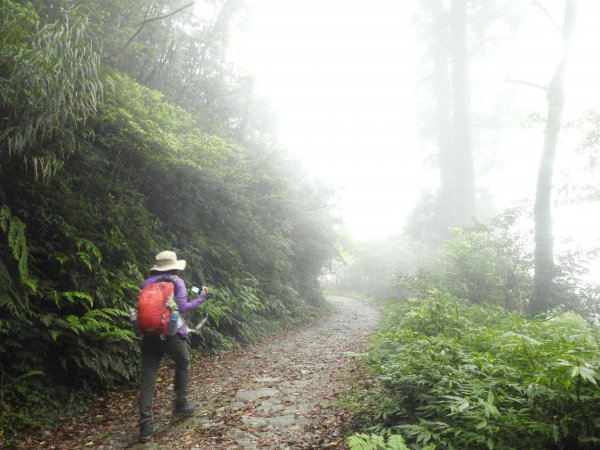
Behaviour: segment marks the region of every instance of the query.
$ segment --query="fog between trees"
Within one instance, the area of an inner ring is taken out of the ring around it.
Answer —
[[[391,320],[401,311],[421,317],[413,332],[435,337],[431,354],[440,354],[435,342],[477,346],[481,342],[473,324],[491,307],[490,317],[510,316],[523,337],[532,319],[536,344],[546,349],[532,356],[536,366],[561,371],[557,385],[543,374],[505,365],[507,373],[519,373],[501,395],[486,384],[484,404],[485,425],[469,416],[464,426],[478,430],[472,441],[489,448],[515,445],[494,423],[496,398],[508,400],[514,424],[537,423],[530,445],[589,446],[596,442],[597,348],[590,336],[596,332],[599,288],[586,272],[596,259],[596,247],[555,244],[557,211],[583,209],[589,222],[595,221],[599,115],[594,104],[583,102],[577,83],[588,79],[582,69],[586,46],[600,41],[591,35],[592,3],[561,0],[527,3],[509,0],[489,2],[421,0],[405,11],[397,4],[384,20],[410,12],[418,78],[398,80],[413,87],[415,136],[398,146],[396,156],[357,166],[350,184],[359,192],[371,192],[353,203],[326,180],[317,181],[301,163],[296,143],[289,153],[282,125],[262,88],[260,74],[234,63],[235,45],[252,7],[252,1],[183,2],[165,0],[31,1],[0,0],[0,314],[5,345],[0,348],[2,435],[10,436],[48,421],[62,400],[72,399],[74,412],[88,393],[136,382],[137,344],[127,321],[127,310],[134,304],[138,285],[157,251],[169,248],[188,261],[189,283],[211,285],[212,300],[205,305],[210,324],[191,343],[200,352],[219,352],[317,317],[327,309],[322,287],[384,299],[390,296],[413,299],[392,307]],[[343,219],[349,206],[366,215],[381,193],[367,190],[382,176],[410,179],[411,192],[392,192],[385,211],[411,210],[405,222],[387,237],[368,242],[353,237]],[[464,445],[460,424],[451,424],[455,440],[445,441],[433,418],[426,431],[401,425],[418,416],[410,404],[389,412],[390,422],[368,416],[368,403],[361,413],[391,435],[403,430],[412,442]],[[567,312],[586,347],[583,357],[567,346],[549,348],[548,329],[538,322]],[[374,155],[382,140],[358,134],[363,124],[346,122],[342,142],[360,141],[360,157]],[[343,161],[362,161],[353,154],[328,159],[326,152],[337,140],[306,128],[302,133],[327,144],[320,147],[328,172],[348,167]],[[440,395],[469,398],[468,403],[444,404],[430,414],[469,412],[479,387],[468,393],[446,392]],[[532,419],[525,410],[531,379],[545,389],[540,413]],[[340,3],[337,17],[372,17],[375,6]],[[364,97],[378,84],[378,72],[340,95]],[[464,312],[453,324],[472,340],[457,344],[442,324],[458,310]],[[391,110],[371,110],[361,117],[367,130],[378,117],[387,125]],[[399,167],[414,167],[417,160],[429,167],[425,174],[402,172]],[[380,351],[396,364],[400,354],[382,344]],[[311,85],[295,78],[288,79],[290,92]],[[396,332],[399,322],[386,330],[399,342],[408,337]],[[437,384],[414,401],[428,403]],[[345,118],[362,106],[347,100]],[[404,387],[402,368],[388,376]],[[360,52],[355,52],[347,71],[362,63]],[[313,66],[311,79],[319,83],[319,66]],[[336,115],[320,114],[325,124]],[[319,115],[317,100],[309,113]],[[570,417],[554,420],[566,410]],[[579,102],[570,106],[571,92]]]

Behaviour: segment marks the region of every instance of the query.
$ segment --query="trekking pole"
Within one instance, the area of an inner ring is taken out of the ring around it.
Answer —
[[[189,330],[190,333],[195,334],[199,334],[202,328],[206,323],[207,322],[209,317],[208,311],[207,309],[205,316],[194,328]],[[193,286],[191,290],[196,294],[200,292],[200,289],[195,286]]]
[[[209,317],[207,312],[204,318],[194,327],[193,332],[198,334],[207,321]]]

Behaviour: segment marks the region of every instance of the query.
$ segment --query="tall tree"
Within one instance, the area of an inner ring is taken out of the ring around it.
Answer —
[[[440,191],[438,201],[438,211],[442,233],[447,232],[448,228],[456,223],[455,192],[454,150],[451,116],[452,103],[451,98],[450,79],[448,51],[448,11],[440,0],[430,2],[433,25],[433,38],[432,45],[434,94],[436,106],[436,122],[440,169]]]
[[[449,9],[443,0],[425,0],[423,4],[429,26],[425,36],[430,43],[429,56],[432,62],[432,79],[435,108],[435,128],[439,157],[440,179],[440,188],[436,203],[437,231],[443,236],[447,236],[449,228],[467,224],[475,217],[475,187],[471,124],[471,115],[469,85],[469,56],[467,36],[467,16],[468,4],[467,0],[453,0]]]
[[[452,93],[452,114],[454,154],[453,160],[455,197],[454,201],[455,218],[458,225],[464,225],[470,222],[476,215],[475,202],[475,181],[473,157],[472,130],[469,84],[469,60],[467,36],[467,0],[453,0],[451,6],[450,44]]]
[[[566,0],[562,29],[562,50],[547,91],[547,113],[542,154],[539,165],[534,209],[535,229],[535,249],[534,260],[535,264],[534,283],[534,289],[529,311],[531,315],[535,315],[551,306],[552,285],[555,271],[553,250],[554,244],[551,201],[554,161],[556,154],[565,100],[565,90],[564,83],[568,60],[570,43],[575,28],[576,8],[576,0]]]

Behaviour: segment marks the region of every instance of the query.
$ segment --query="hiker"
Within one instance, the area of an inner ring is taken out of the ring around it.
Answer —
[[[163,355],[168,355],[175,364],[173,418],[179,418],[192,413],[200,405],[188,399],[188,384],[190,376],[190,353],[187,340],[188,334],[188,328],[180,315],[175,334],[166,336],[162,334],[154,335],[145,334],[141,342],[141,382],[139,402],[140,413],[139,426],[139,442],[146,442],[162,427],[153,421],[152,406],[159,365]],[[178,309],[178,313],[184,313],[195,309],[206,300],[208,289],[203,285],[197,298],[188,301],[186,288],[183,280],[178,275],[186,266],[186,260],[178,260],[175,251],[164,251],[156,254],[156,263],[150,270],[150,276],[140,285],[142,289],[150,284],[165,280],[166,275],[174,287],[173,297]]]

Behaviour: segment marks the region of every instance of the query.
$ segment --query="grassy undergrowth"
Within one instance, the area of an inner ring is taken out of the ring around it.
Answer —
[[[363,360],[370,371],[370,380],[345,398],[344,406],[354,412],[354,430],[373,435],[387,436],[401,434],[412,449],[591,449],[600,446],[599,333],[578,316],[565,314],[546,321],[532,320],[497,307],[466,304],[436,290],[431,290],[415,299],[391,299],[384,312],[385,323],[372,340]],[[355,444],[352,448],[391,448],[374,438],[368,444]]]

